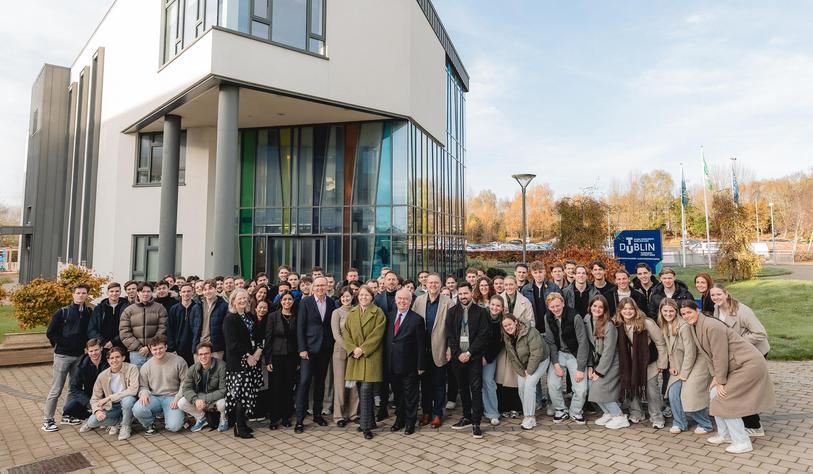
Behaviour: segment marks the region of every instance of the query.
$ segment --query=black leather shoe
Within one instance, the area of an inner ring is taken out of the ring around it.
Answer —
[[[390,429],[391,432],[397,432],[403,429],[404,427],[403,425],[399,423],[396,423],[392,425]]]
[[[301,423],[297,423],[294,429],[295,433],[300,434],[304,432],[304,425]]]
[[[361,426],[358,426],[356,429],[357,432],[362,432],[364,431]]]
[[[290,419],[286,419],[281,422],[281,425],[286,428],[290,428],[292,425]]]
[[[344,419],[340,420],[336,423],[338,427],[343,428],[347,426],[348,421]]]
[[[364,432],[364,438],[368,440],[374,439],[373,438],[374,435],[373,435],[372,431],[368,430],[367,430],[365,431]]]
[[[269,426],[269,429],[272,430],[278,430],[279,426],[279,423],[277,422],[271,422]]]
[[[415,426],[413,425],[409,426],[407,426],[404,431],[405,436],[406,435],[410,435],[414,434],[415,430]]]
[[[313,421],[320,426],[324,427],[327,426],[328,426],[328,422],[322,417],[320,416],[316,416],[318,417],[314,417]]]

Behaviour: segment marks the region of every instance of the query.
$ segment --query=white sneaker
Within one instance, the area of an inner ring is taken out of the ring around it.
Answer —
[[[725,450],[726,452],[734,454],[740,454],[749,452],[754,451],[750,442],[749,443],[735,444],[728,446]]]
[[[113,425],[107,428],[107,433],[111,435],[116,435],[119,431],[119,426],[117,425]]]
[[[500,422],[499,418],[491,418],[490,421],[491,425],[496,426],[497,426],[501,423]]]
[[[665,427],[665,423],[661,422],[653,422],[652,427],[657,430],[663,429]]]
[[[750,428],[746,428],[746,430],[745,430],[749,437],[763,437],[765,436],[764,427],[754,429]]]
[[[682,429],[676,426],[672,426],[669,431],[672,434],[678,434],[682,432]]]
[[[706,439],[707,442],[711,444],[717,445],[724,444],[729,444],[732,442],[730,437],[724,437],[718,434],[719,435],[712,436]]]
[[[635,416],[629,416],[628,421],[630,422],[628,423],[636,424],[642,421],[642,419]]]
[[[88,425],[87,421],[85,421],[81,426],[79,429],[79,433],[86,433],[93,429]]]
[[[521,425],[521,429],[529,430],[533,429],[536,425],[536,421],[534,417],[525,417]]]
[[[454,410],[456,407],[456,403],[452,401],[448,401],[445,408],[448,410]]]
[[[131,426],[126,426],[122,425],[119,430],[118,436],[117,440],[121,441],[128,440],[131,435]]]
[[[697,426],[694,431],[694,433],[698,435],[702,435],[710,433],[713,430],[709,430],[704,428],[700,426]]]
[[[596,420],[595,419],[595,424],[599,426],[604,426],[614,417],[610,414],[606,412],[603,416]]]
[[[609,429],[618,429],[630,427],[630,423],[626,415],[622,415],[614,417],[603,426]]]

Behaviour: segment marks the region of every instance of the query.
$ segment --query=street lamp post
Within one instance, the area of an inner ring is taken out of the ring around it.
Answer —
[[[522,191],[522,262],[526,264],[526,248],[528,237],[527,233],[526,192],[527,187],[536,175],[532,174],[515,174],[511,176],[520,184]]]
[[[771,235],[772,243],[772,251],[774,264],[776,264],[776,243],[775,238],[774,219],[774,215],[773,213],[774,203],[769,201],[768,205],[770,210],[771,224],[771,229],[772,237]]]

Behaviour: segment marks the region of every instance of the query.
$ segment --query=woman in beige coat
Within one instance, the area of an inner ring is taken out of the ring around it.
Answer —
[[[764,327],[751,308],[737,300],[720,284],[714,284],[709,291],[710,298],[714,305],[714,317],[722,321],[754,346],[766,359],[770,348],[767,333]],[[764,430],[758,413],[743,417],[744,424],[749,437],[764,437]]]
[[[691,334],[691,328],[678,316],[678,304],[670,298],[664,298],[659,306],[658,319],[666,344],[669,360],[669,376],[667,388],[668,398],[673,417],[670,433],[675,434],[688,430],[688,414],[697,424],[694,434],[707,434],[714,430],[708,413],[709,399],[708,392],[711,376],[704,358],[698,355],[696,346]]]
[[[725,443],[732,443],[725,450],[730,453],[743,453],[752,451],[752,446],[741,417],[769,409],[775,406],[775,395],[765,359],[754,346],[746,341],[732,329],[720,321],[703,315],[694,301],[683,301],[680,305],[681,318],[692,327],[693,338],[702,356],[706,358],[712,374],[710,412],[715,418],[718,429],[718,434],[707,439],[709,443],[717,445]]]
[[[343,287],[339,293],[340,308],[335,309],[331,317],[331,323],[332,333],[335,341],[332,359],[334,390],[333,412],[334,420],[338,427],[344,427],[351,421],[357,420],[357,414],[359,401],[357,388],[354,384],[350,389],[346,389],[345,375],[347,362],[347,352],[344,346],[344,334],[346,320],[354,299],[354,295],[350,287]]]
[[[502,417],[518,418],[522,409],[521,402],[519,395],[516,375],[507,356],[504,348],[497,354],[495,377],[496,383],[503,387],[498,392],[498,405],[502,409]],[[506,276],[503,280],[504,291],[500,295],[503,300],[505,313],[514,315],[520,322],[529,327],[535,327],[535,319],[531,302],[518,291],[516,279],[514,276]]]

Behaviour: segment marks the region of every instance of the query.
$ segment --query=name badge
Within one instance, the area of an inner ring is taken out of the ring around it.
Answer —
[[[463,343],[468,343],[469,341],[469,337],[467,336],[461,336],[460,338],[460,342]]]

